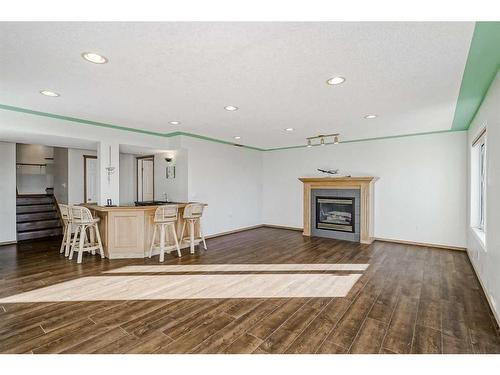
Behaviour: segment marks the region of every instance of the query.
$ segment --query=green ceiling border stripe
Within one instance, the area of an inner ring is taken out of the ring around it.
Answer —
[[[371,141],[384,140],[389,139],[404,138],[408,137],[430,135],[434,134],[451,133],[464,131],[466,130],[455,130],[445,130],[424,132],[407,134],[403,134],[390,136],[377,137],[358,139],[342,141],[338,142],[341,144],[348,143],[353,143]],[[304,144],[305,145],[290,146],[277,148],[267,149],[264,151],[277,151],[290,149],[305,148],[308,146]],[[334,145],[334,142],[325,142],[325,145]],[[321,145],[317,144],[312,147],[321,147]]]
[[[149,135],[158,136],[165,136],[161,133],[144,130],[121,126],[104,123],[95,121],[82,119],[73,117],[44,112],[23,108],[1,104],[0,105],[0,109],[34,115],[56,119],[66,121],[74,122],[83,124],[90,125],[119,130],[135,132]]]
[[[223,144],[235,146],[260,151],[266,151],[266,149],[264,149],[252,146],[237,144],[230,142],[217,139],[192,133],[184,132],[174,132],[176,133],[171,133],[165,136],[186,136],[194,138],[203,140],[210,141]]]
[[[230,142],[200,135],[192,133],[178,131],[169,133],[161,133],[110,124],[88,120],[72,117],[37,111],[8,105],[0,104],[0,109],[55,119],[83,124],[103,127],[118,130],[127,131],[168,138],[178,136],[184,136],[219,143],[263,152],[302,148],[306,148],[306,145],[300,145],[283,147],[266,149],[250,146],[237,144]],[[349,143],[371,141],[426,135],[455,132],[465,130],[467,129],[452,129],[448,130],[434,131],[409,134],[358,139],[342,141],[339,143]],[[333,142],[328,142],[327,145],[333,144]]]
[[[234,143],[191,133],[183,132],[162,133],[127,127],[78,118],[74,117],[61,115],[39,111],[18,107],[2,104],[0,104],[0,109],[22,113],[39,116],[83,124],[96,126],[118,130],[133,132],[154,136],[164,137],[185,136],[219,143],[229,145],[235,145]],[[265,151],[263,149],[251,146],[241,145],[236,145],[243,148],[261,151]]]
[[[453,130],[464,130],[468,129],[481,105],[486,94],[500,67],[500,22],[477,22],[475,27],[458,97],[452,127]]]
[[[500,22],[476,22],[475,28],[463,76],[451,129],[449,130],[370,138],[343,141],[340,143],[349,143],[406,137],[466,130],[468,129],[500,67]],[[139,133],[153,136],[168,137],[183,136],[260,151],[275,151],[307,147],[302,145],[265,149],[251,146],[236,144],[226,141],[191,133],[178,131],[169,133],[163,133],[116,125],[61,115],[1,104],[0,109],[61,120],[119,130]]]

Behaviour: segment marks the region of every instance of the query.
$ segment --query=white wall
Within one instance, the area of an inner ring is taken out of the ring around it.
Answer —
[[[136,156],[132,154],[120,153],[119,165],[119,169],[120,175],[119,174],[120,184],[120,204],[125,205],[132,205],[137,199],[137,194],[136,190],[137,184],[136,178],[137,178],[136,170],[137,170]]]
[[[169,201],[183,202],[188,200],[187,171],[187,150],[172,150],[167,152],[154,154],[154,185],[155,194],[154,199],[164,201],[166,192]],[[137,199],[137,166],[136,157],[140,155],[121,153],[120,156],[120,204],[133,204]],[[166,179],[166,170],[167,164],[165,157],[174,158],[176,167],[176,178]]]
[[[128,145],[152,149],[170,149],[168,146],[171,139],[162,137],[121,130],[78,123],[66,120],[62,120],[12,111],[0,110],[0,139],[8,141],[19,142],[23,139],[25,143],[35,143],[72,148],[92,148],[97,147],[97,143],[102,141]],[[31,141],[34,139],[38,140],[35,142]],[[136,128],[141,127],[138,124]],[[89,146],[81,146],[84,144]]]
[[[16,225],[16,144],[12,143],[0,142],[0,228],[0,243],[13,242],[17,240]]]
[[[166,179],[166,188],[168,195],[168,199],[171,201],[176,201],[180,202],[188,200],[189,170],[189,155],[188,150],[184,149],[179,149],[174,151],[172,155],[173,159],[173,165],[175,165],[175,179]]]
[[[484,246],[470,226],[470,209],[468,213],[467,238],[467,245],[469,256],[484,287],[487,296],[500,325],[500,200],[500,92],[500,74],[497,72],[497,77],[493,82],[469,130],[469,135],[467,147],[469,151],[469,161],[471,146],[473,141],[481,130],[486,127],[487,131],[486,136],[487,177],[486,192],[486,236]],[[471,166],[469,162],[468,195],[467,206],[470,207],[471,185]]]
[[[119,165],[119,150],[120,146],[118,142],[103,140],[98,143],[97,148],[98,181],[99,185],[99,199],[98,204],[102,206],[106,205],[109,201],[114,205],[120,205],[120,181],[119,174],[120,170]],[[113,168],[112,170],[108,171],[109,166]]]
[[[16,146],[16,159],[17,163],[36,164],[47,164],[46,167],[33,166],[25,165],[21,165],[16,168],[17,182],[16,184],[19,194],[46,194],[46,187],[53,187],[53,165],[51,160],[47,160],[46,158],[53,158],[53,147],[34,144],[17,144]]]
[[[53,147],[37,144],[25,144],[17,143],[16,146],[16,160],[21,163],[42,164],[48,162],[46,158],[53,158]]]
[[[263,162],[263,223],[295,227],[303,227],[303,189],[298,177],[317,175],[316,168],[339,169],[342,174],[380,177],[375,184],[375,237],[465,247],[466,242],[464,230],[466,210],[465,205],[466,183],[466,132],[455,132],[343,144],[265,152]]]
[[[68,151],[68,200],[69,204],[79,204],[84,203],[84,160],[83,156],[86,155],[96,156],[97,152],[93,150],[76,149],[70,148]]]
[[[168,181],[166,177],[166,171],[167,163],[165,160],[166,157],[171,157],[171,153],[159,153],[154,155],[154,200],[165,200],[165,195],[167,195],[167,199],[172,200],[168,190]]]
[[[186,137],[182,137],[181,141],[182,147],[187,150],[189,159],[188,172],[188,200],[209,203],[203,218],[204,231],[206,235],[214,234],[255,225],[262,224],[261,208],[262,204],[262,152]],[[177,173],[183,173],[180,167]]]
[[[54,195],[58,203],[67,204],[68,202],[68,149],[56,147],[54,150],[53,173],[54,173]]]
[[[182,202],[188,200],[188,151],[185,149],[178,149],[159,154],[155,154],[155,200],[165,200],[165,192],[168,200],[172,202]],[[170,165],[175,165],[175,178],[166,178],[166,168]],[[170,158],[173,160],[170,164],[166,162],[165,158]]]
[[[183,168],[177,163],[177,175],[182,176],[187,170],[187,175],[173,182],[176,186],[165,187],[170,199],[205,201],[209,204],[204,220],[207,235],[263,223],[302,227],[302,187],[297,178],[313,172],[319,167],[338,167],[354,175],[375,175],[381,177],[376,186],[376,212],[375,235],[380,237],[459,246],[465,246],[465,235],[466,133],[439,134],[345,144],[309,149],[294,149],[282,151],[260,152],[188,137],[167,138],[92,126],[15,112],[0,111],[0,123],[3,133],[10,137],[20,137],[19,129],[28,134],[49,139],[86,140],[95,144],[112,141],[114,145],[121,144],[152,149],[174,150],[185,149],[188,162]],[[121,195],[115,188],[121,184],[117,181],[113,189],[116,204]],[[112,178],[119,178],[119,170]],[[175,197],[175,190],[179,193],[180,199]],[[157,194],[161,194],[164,190],[158,189]]]
[[[91,150],[68,148],[57,148],[41,145],[17,144],[17,161],[27,163],[48,163],[47,172],[47,179],[45,174],[37,176],[21,174],[17,168],[17,186],[20,194],[41,193],[45,193],[45,186],[54,187],[54,183],[58,185],[55,188],[55,193],[59,203],[66,203],[61,200],[66,200],[71,204],[77,204],[84,203],[84,170],[83,155],[97,155],[96,150]],[[46,157],[53,157],[55,161],[47,161],[43,159]],[[36,177],[42,178],[37,180]]]
[[[108,147],[112,145],[114,166],[118,167],[117,162],[119,158],[119,144],[136,147],[163,150],[169,149],[171,139],[163,137],[96,126],[83,124],[69,121],[11,111],[4,110],[0,112],[0,139],[7,141],[32,143],[32,140],[36,139],[36,143],[69,147],[88,148],[96,145],[96,149],[101,149],[106,157],[98,163],[99,177],[99,198],[101,204],[105,204],[107,198],[113,199],[113,204],[119,204],[120,197],[119,190],[119,167],[111,176],[110,183],[108,183],[105,168],[108,164]]]

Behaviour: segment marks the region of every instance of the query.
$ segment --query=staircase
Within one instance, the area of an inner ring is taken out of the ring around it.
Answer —
[[[62,227],[54,196],[50,195],[41,194],[39,195],[25,195],[17,196],[16,207],[17,205],[17,241],[36,239],[62,235]]]

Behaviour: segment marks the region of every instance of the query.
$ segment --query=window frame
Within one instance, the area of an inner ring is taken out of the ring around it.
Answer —
[[[471,217],[471,227],[476,235],[480,240],[484,249],[486,245],[487,215],[486,208],[487,210],[487,146],[486,127],[484,127],[478,134],[472,143],[471,148],[471,193],[470,197]]]
[[[486,225],[486,140],[484,134],[479,140],[478,143],[479,161],[478,159],[479,167],[479,174],[478,179],[479,183],[478,200],[479,207],[478,220],[479,218],[477,229],[485,233]]]

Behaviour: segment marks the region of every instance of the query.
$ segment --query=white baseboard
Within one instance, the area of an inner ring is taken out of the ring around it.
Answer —
[[[377,237],[373,240],[378,241],[403,244],[412,245],[423,247],[429,247],[433,248],[451,250],[462,251],[466,251],[466,248],[462,247],[453,246],[447,245],[437,244],[421,242],[409,241],[396,239],[378,238]]]
[[[498,327],[500,327],[500,312],[496,311],[490,297],[488,292],[484,285],[479,273],[477,271],[476,267],[474,263],[471,259],[468,251],[467,250],[467,255],[472,266],[474,272],[476,276],[480,283],[480,285],[486,298],[490,308],[497,323]]]
[[[446,245],[429,243],[410,241],[396,239],[380,238],[374,238],[374,241],[379,241],[395,243],[425,247],[429,247],[433,248],[451,250],[466,251],[466,247],[461,247]],[[279,225],[271,224],[264,224],[261,226],[271,228],[291,230],[298,231],[303,231],[303,227],[296,227]]]
[[[267,227],[271,228],[282,229],[298,231],[303,231],[303,228],[301,227],[284,226],[280,225],[268,224],[262,224],[263,227]]]
[[[227,235],[240,232],[259,228],[264,227],[280,229],[299,231],[303,232],[303,228],[299,227],[294,227],[278,225],[268,224],[258,224],[252,226],[244,227],[229,231],[217,233],[215,234],[205,236],[206,239]]]
[[[0,242],[0,246],[15,244],[18,242],[16,241],[7,241],[3,242]]]
[[[259,228],[263,226],[262,224],[257,224],[259,225],[256,225],[245,227],[240,228],[228,231],[218,233],[205,236],[206,239],[214,238],[227,235],[236,233],[240,232],[254,229]]]

